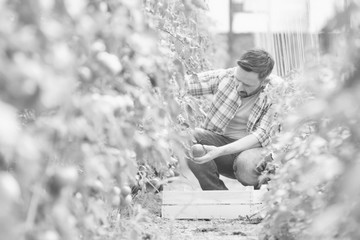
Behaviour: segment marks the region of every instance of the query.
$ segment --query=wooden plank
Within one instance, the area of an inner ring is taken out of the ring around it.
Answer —
[[[263,196],[267,191],[266,187],[259,190],[243,191],[166,191],[162,192],[162,198],[163,202],[162,207],[162,218],[185,219],[200,219],[221,218],[234,219],[240,216],[244,217],[252,215],[260,211],[265,206],[262,204]]]
[[[252,194],[253,194],[253,203],[263,203],[264,196],[265,194],[268,190],[266,188],[262,188],[259,190],[254,190]]]
[[[195,205],[204,204],[247,204],[250,202],[254,202],[258,200],[253,198],[253,192],[248,191],[163,191],[163,204],[166,205],[173,204],[171,205],[177,204],[184,205],[191,204]]]
[[[237,205],[232,205],[162,205],[162,217],[170,219],[212,219],[216,218],[233,219],[237,219],[235,218],[250,216],[261,210],[263,204],[252,204],[254,205],[249,204]]]
[[[267,190],[261,189],[262,190],[244,191],[164,191],[162,198],[163,204],[198,204],[238,204],[261,203],[264,195]]]

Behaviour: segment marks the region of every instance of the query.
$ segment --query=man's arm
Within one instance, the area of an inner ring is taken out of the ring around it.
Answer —
[[[186,89],[187,93],[193,96],[201,96],[209,94],[215,94],[218,88],[220,81],[227,75],[233,72],[233,70],[231,69],[222,69],[218,70],[214,70],[192,75],[189,75],[185,77],[186,84]]]
[[[277,116],[276,112],[280,111],[277,99],[281,98],[287,86],[285,81],[280,77],[276,75],[271,74],[269,78],[269,84],[266,85],[265,91],[267,96],[271,103],[268,106],[265,113],[261,118],[259,124],[253,132],[252,132],[256,137],[259,141],[262,147],[266,146],[270,143],[271,137],[276,132],[278,132],[279,128],[279,123],[277,120]]]
[[[266,146],[270,143],[272,134],[273,134],[274,127],[276,123],[274,116],[275,115],[274,110],[274,106],[270,105],[267,110],[265,114],[261,117],[259,125],[256,129],[256,130],[251,133],[253,135],[257,138],[259,143],[260,143],[260,146],[264,147]]]
[[[194,158],[193,161],[200,164],[210,161],[220,156],[236,153],[239,153],[246,150],[253,148],[266,146],[270,141],[270,136],[272,131],[273,117],[273,108],[269,106],[269,108],[262,118],[261,117],[260,123],[256,130],[245,137],[226,145],[220,147],[210,146],[203,146],[207,153],[203,156],[198,158]]]
[[[243,138],[239,139],[238,140],[226,145],[220,147],[219,146],[221,155],[227,155],[240,152],[253,148],[260,147],[261,145],[257,138],[252,134],[249,134]]]
[[[259,141],[255,135],[254,134],[250,134],[245,137],[223,146],[219,147],[204,145],[204,149],[205,149],[207,153],[204,156],[196,158],[195,157],[193,161],[199,164],[207,162],[224,155],[227,155],[244,151],[253,148],[260,147],[261,145]]]
[[[269,105],[264,115],[261,117],[260,122],[256,130],[252,132],[247,136],[232,143],[225,145],[221,147],[209,146],[204,146],[207,152],[204,156],[194,159],[194,162],[201,163],[206,162],[223,155],[231,154],[241,152],[248,149],[258,147],[263,147],[267,146],[270,142],[271,137],[278,128],[279,123],[276,120],[276,113],[274,105]],[[283,83],[283,80],[279,78],[277,85]]]

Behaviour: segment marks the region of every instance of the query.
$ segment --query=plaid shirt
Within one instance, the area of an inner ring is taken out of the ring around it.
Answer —
[[[199,96],[213,93],[214,97],[204,123],[203,128],[222,134],[225,128],[233,117],[234,117],[241,103],[241,98],[237,90],[237,82],[234,78],[236,68],[230,68],[228,69],[224,69],[200,73],[192,76],[189,84],[188,85],[188,94],[195,96]],[[264,91],[262,90],[251,111],[247,124],[247,131],[255,136],[263,147],[269,144],[272,131],[274,114],[272,109],[272,105],[269,101]],[[271,85],[271,77],[269,83]]]

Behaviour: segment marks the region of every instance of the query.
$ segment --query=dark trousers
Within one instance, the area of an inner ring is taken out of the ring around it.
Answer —
[[[239,153],[222,156],[203,164],[198,164],[194,162],[189,158],[187,160],[189,167],[199,182],[202,189],[205,190],[227,190],[227,188],[222,180],[219,179],[220,174],[226,177],[238,180],[243,186],[255,186],[259,183],[258,178],[260,174],[256,169],[257,164],[263,159],[262,148],[254,148]],[[235,141],[235,140],[201,128],[196,128],[193,134],[196,143],[215,146],[219,147]]]

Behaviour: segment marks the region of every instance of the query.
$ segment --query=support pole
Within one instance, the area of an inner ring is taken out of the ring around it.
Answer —
[[[233,51],[233,17],[233,0],[229,0],[229,24],[228,41],[228,52],[230,57],[229,59],[228,66],[230,66],[234,63],[232,63]]]

